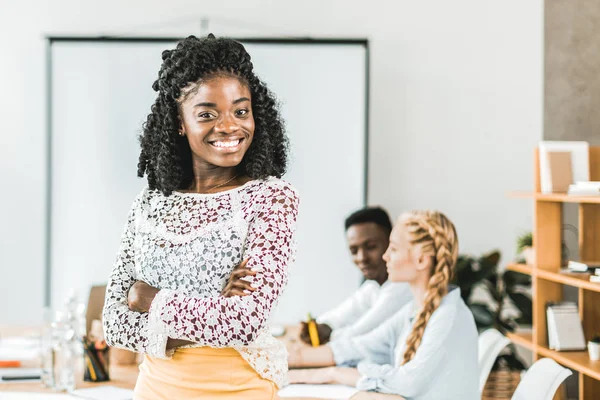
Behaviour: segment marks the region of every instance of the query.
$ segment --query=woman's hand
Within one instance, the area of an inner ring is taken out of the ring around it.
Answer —
[[[128,306],[130,310],[142,313],[148,312],[151,304],[159,289],[153,287],[146,283],[142,281],[138,281],[129,289],[128,296]]]
[[[288,375],[289,383],[322,384],[333,383],[333,379],[335,372],[336,367],[326,367],[328,368],[308,369],[304,369],[292,370],[288,371]]]
[[[288,348],[288,364],[289,368],[323,367],[335,366],[335,361],[333,356],[333,352],[330,347],[326,345],[317,347],[309,347],[299,343],[293,343]]]
[[[332,329],[329,325],[316,323],[319,340],[321,345],[325,344],[329,342],[332,331]],[[301,328],[299,336],[300,340],[305,343],[311,345],[310,335],[308,331],[308,324],[305,322],[301,322]]]
[[[229,278],[228,282],[220,294],[224,297],[246,296],[257,290],[250,282],[242,278],[249,276],[256,276],[257,272],[246,267],[248,260],[247,258],[234,269]]]
[[[303,363],[303,349],[305,346],[300,343],[293,343],[288,346],[286,346],[288,351],[288,367],[290,368],[307,367]]]

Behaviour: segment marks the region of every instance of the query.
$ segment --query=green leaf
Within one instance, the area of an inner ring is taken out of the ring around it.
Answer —
[[[487,278],[493,275],[497,271],[497,267],[500,259],[500,251],[494,251],[482,256],[479,260],[479,267],[480,267],[478,271],[474,271],[474,275],[472,279],[476,280],[478,282],[483,279]]]
[[[468,290],[467,288],[463,289],[461,287],[461,296],[464,302],[468,304],[472,291],[470,288]]]
[[[501,297],[501,295],[498,291],[496,285],[495,287],[494,283],[486,279],[482,282],[484,286],[485,286],[489,293],[496,302],[498,302]]]
[[[494,250],[489,253],[485,254],[480,260],[480,262],[481,262],[489,264],[496,266],[499,262],[501,257],[501,254],[499,250]]]
[[[524,317],[522,316],[518,318],[514,321],[519,325],[532,325],[532,319],[530,316]]]
[[[517,272],[511,271],[506,271],[503,276],[504,283],[508,291],[513,291],[515,285],[519,285],[530,286],[531,284],[531,276]]]
[[[531,320],[532,316],[532,300],[526,295],[522,293],[508,293],[511,300],[515,306],[521,313],[523,318],[527,320]]]
[[[474,303],[469,305],[472,313],[473,313],[474,319],[478,328],[490,327],[493,326],[495,319],[493,312],[490,310],[486,304],[478,303]]]
[[[509,319],[506,320],[498,319],[497,324],[498,322],[498,327],[499,329],[503,334],[507,332],[514,332],[515,328],[514,324],[511,323],[513,322]]]
[[[500,360],[504,362],[511,370],[521,371],[526,369],[526,368],[523,361],[517,356],[513,353],[509,353],[511,354],[504,354],[498,357],[499,359]]]
[[[525,247],[532,247],[533,245],[533,236],[531,232],[527,232],[518,237],[517,242],[517,253],[521,253]]]

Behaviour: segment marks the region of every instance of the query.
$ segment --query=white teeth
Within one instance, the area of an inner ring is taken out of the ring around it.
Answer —
[[[239,138],[238,140],[230,141],[218,141],[213,143],[214,146],[219,147],[233,147],[237,146],[240,142]]]

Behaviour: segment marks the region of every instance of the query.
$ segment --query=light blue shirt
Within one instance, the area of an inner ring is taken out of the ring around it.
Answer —
[[[450,291],[430,318],[424,332],[422,340],[413,359],[402,366],[403,357],[406,347],[406,340],[412,330],[415,312],[413,302],[408,304],[378,328],[367,334],[352,338],[344,338],[330,343],[337,365],[355,365],[359,360],[358,370],[362,376],[356,386],[361,390],[373,390],[384,393],[400,395],[409,400],[480,400],[478,386],[478,332],[471,312],[462,299],[458,288],[450,286]]]

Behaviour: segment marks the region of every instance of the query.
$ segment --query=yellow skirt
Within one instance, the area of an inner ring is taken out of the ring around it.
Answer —
[[[177,349],[171,360],[166,360],[144,356],[144,362],[139,366],[140,371],[134,391],[134,400],[173,400],[204,399],[227,400],[231,399],[272,400],[279,399],[277,386],[271,381],[262,378],[242,357],[236,350],[229,348],[216,349],[207,347]]]

